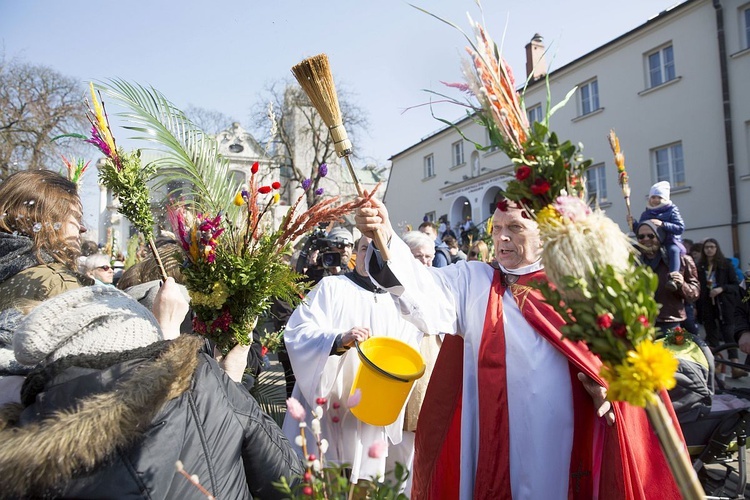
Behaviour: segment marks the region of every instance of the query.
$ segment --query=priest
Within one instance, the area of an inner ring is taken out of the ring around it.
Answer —
[[[371,336],[387,336],[399,339],[418,349],[421,333],[410,323],[402,319],[394,303],[385,292],[370,281],[365,270],[365,255],[370,242],[369,238],[361,237],[356,246],[357,254],[355,270],[346,274],[324,277],[291,316],[284,333],[285,344],[296,379],[293,395],[306,410],[307,420],[308,452],[318,454],[310,433],[312,409],[323,406],[324,415],[321,421],[321,435],[330,443],[325,455],[329,463],[351,465],[351,481],[355,483],[361,478],[374,479],[394,470],[396,462],[410,469],[413,457],[414,433],[407,433],[404,440],[404,413],[403,409],[395,422],[387,426],[373,426],[359,421],[348,409],[347,404],[360,362],[356,349],[351,349],[356,341],[362,342]],[[300,433],[298,422],[287,412],[283,427],[284,433],[292,443]],[[370,446],[379,443],[385,445],[385,454],[369,453]]]
[[[540,258],[542,245],[537,225],[520,209],[501,202],[493,216],[492,234],[496,259],[492,266],[481,262],[463,262],[440,269],[427,269],[413,261],[405,244],[393,233],[385,206],[374,199],[356,212],[357,227],[368,236],[380,229],[389,243],[390,260],[385,264],[374,246],[367,253],[368,270],[375,284],[390,291],[403,315],[425,334],[456,333],[446,335],[419,418],[416,442],[412,498],[496,499],[501,498],[589,498],[668,499],[681,497],[643,410],[623,403],[607,403],[604,382],[598,375],[601,363],[582,343],[569,342],[559,334],[564,321],[530,284],[546,279]],[[668,398],[665,402],[674,418]]]

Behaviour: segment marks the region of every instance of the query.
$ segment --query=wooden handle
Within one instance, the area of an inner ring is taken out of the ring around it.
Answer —
[[[167,277],[168,277],[159,254],[157,249],[152,235],[148,235],[148,243],[154,257],[157,263],[163,281],[166,281]]]
[[[704,498],[705,494],[696,475],[682,441],[678,436],[671,418],[659,395],[655,394],[653,400],[647,404],[645,408],[653,429],[658,437],[673,476],[684,500],[698,500]]]
[[[386,240],[382,232],[383,231],[377,231],[374,235],[374,241],[381,254],[382,259],[386,262],[390,260],[390,255]],[[352,165],[349,154],[345,154],[344,158],[357,192],[360,197],[365,196]]]

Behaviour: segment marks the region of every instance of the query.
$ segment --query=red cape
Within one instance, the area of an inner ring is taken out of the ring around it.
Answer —
[[[598,374],[602,362],[582,343],[563,339],[559,329],[565,322],[536,290],[523,285],[529,281],[546,279],[543,270],[521,278],[514,288],[514,295],[525,318],[535,330],[567,357],[570,363],[575,418],[574,443],[569,484],[569,498],[589,499],[593,497],[594,477],[599,476],[599,499],[680,499],[680,493],[644,410],[625,403],[613,403],[616,422],[614,426],[602,425],[602,420],[596,417],[592,399],[575,376],[581,371],[603,386],[607,386]],[[420,414],[416,437],[412,493],[412,499],[455,499],[459,497],[461,392],[463,376],[463,339],[454,335],[446,335],[431,378]],[[507,469],[507,439],[507,423],[491,423],[492,430],[488,433],[484,422],[480,431],[480,456],[478,462],[474,498],[511,498],[509,474],[501,472]],[[502,295],[504,291],[498,270],[491,288],[484,331],[502,324]],[[592,456],[595,426],[603,430],[599,448],[601,453],[600,461]],[[681,438],[680,428],[667,393],[663,391],[661,396]],[[501,402],[505,391],[505,380],[495,379],[493,386]],[[492,442],[496,450],[487,450],[487,440]]]

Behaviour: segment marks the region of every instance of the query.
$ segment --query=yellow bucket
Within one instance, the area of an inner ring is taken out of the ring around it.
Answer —
[[[352,387],[352,395],[358,388],[361,393],[360,402],[350,410],[360,421],[375,426],[384,426],[392,424],[397,418],[406,401],[414,382],[424,374],[425,364],[419,352],[401,340],[385,337],[372,337],[361,344],[356,344],[361,363]]]

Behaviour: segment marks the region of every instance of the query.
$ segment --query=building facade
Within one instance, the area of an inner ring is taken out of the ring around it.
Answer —
[[[589,193],[604,211],[627,232],[626,210],[607,137],[612,128],[620,139],[630,177],[632,213],[637,220],[643,210],[650,185],[661,180],[671,181],[673,202],[679,206],[686,223],[685,237],[697,241],[710,236],[718,239],[726,255],[740,256],[743,269],[750,265],[750,97],[747,90],[750,79],[750,2],[737,0],[689,0],[659,14],[633,30],[530,83],[524,93],[524,102],[530,121],[543,119],[548,108],[563,100],[571,89],[576,89],[570,100],[551,117],[550,128],[562,139],[584,144],[584,156],[595,161],[586,174]],[[496,198],[514,169],[508,159],[501,151],[478,151],[470,141],[486,146],[489,141],[483,128],[467,118],[454,124],[466,138],[454,128],[444,128],[392,157],[390,181],[384,198],[395,223],[418,223],[425,217],[433,220],[445,215],[454,226],[469,215],[478,224],[491,216]],[[540,37],[536,34],[527,48],[527,57],[537,57]],[[529,61],[526,72],[538,72],[544,61]]]

